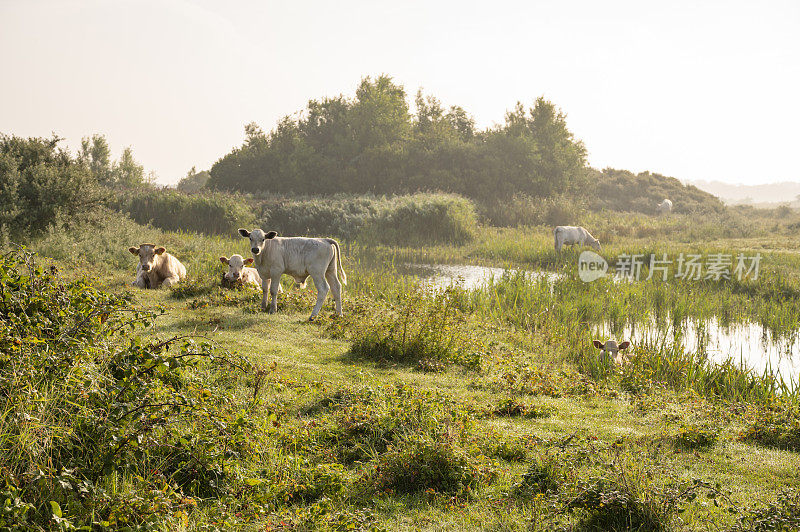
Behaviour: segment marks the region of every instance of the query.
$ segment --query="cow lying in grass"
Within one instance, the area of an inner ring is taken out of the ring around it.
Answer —
[[[581,246],[589,246],[598,251],[602,250],[599,241],[590,234],[585,228],[578,226],[557,226],[554,230],[554,242],[556,251],[559,253],[564,245],[572,245],[577,244]]]
[[[281,275],[286,274],[291,276],[303,287],[308,276],[312,277],[318,292],[317,300],[310,317],[312,321],[316,318],[323,304],[328,291],[332,292],[335,301],[337,314],[341,316],[342,312],[341,292],[343,284],[347,282],[345,273],[342,267],[340,248],[336,240],[328,238],[278,237],[275,231],[266,232],[256,228],[252,232],[245,229],[239,229],[240,236],[249,238],[256,268],[262,279],[263,296],[262,308],[270,313],[277,312],[277,297]],[[267,301],[268,293],[272,296],[268,307]],[[338,275],[341,271],[341,282]]]
[[[605,362],[612,360],[617,364],[624,364],[628,362],[629,358],[629,354],[622,352],[630,347],[630,341],[625,341],[619,344],[614,340],[608,340],[604,343],[598,340],[594,340],[592,345],[601,350],[601,360]]]
[[[186,277],[186,268],[177,258],[166,252],[165,247],[157,247],[153,244],[142,244],[138,247],[130,247],[129,252],[139,257],[139,263],[137,267],[136,278],[132,285],[141,288],[158,288],[162,286],[169,287],[174,285]]]

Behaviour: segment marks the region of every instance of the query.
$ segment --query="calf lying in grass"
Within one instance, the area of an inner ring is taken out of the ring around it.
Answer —
[[[219,260],[228,266],[228,271],[223,274],[223,279],[224,283],[233,285],[235,284],[250,285],[260,287],[262,281],[256,269],[245,266],[254,263],[254,258],[243,259],[241,255],[235,254],[229,258],[222,256]]]
[[[623,352],[630,346],[630,341],[625,341],[619,344],[614,340],[608,340],[604,343],[598,340],[594,340],[592,345],[601,350],[601,359],[605,362],[612,359],[617,364],[624,364],[628,362],[629,358],[629,354]]]

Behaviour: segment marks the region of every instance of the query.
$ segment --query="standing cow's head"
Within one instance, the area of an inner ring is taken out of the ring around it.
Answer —
[[[600,252],[602,248],[601,247],[599,240],[595,238],[592,238],[592,240],[588,241],[588,245],[597,251]]]
[[[243,259],[243,257],[237,254],[233,254],[230,259],[223,256],[219,258],[221,262],[228,265],[229,269],[227,273],[225,273],[224,278],[229,280],[236,281],[240,280],[242,276],[242,272],[244,267],[253,263],[255,259],[251,258]]]
[[[254,255],[259,255],[264,248],[265,243],[277,236],[277,232],[271,231],[265,233],[260,229],[255,229],[251,232],[241,228],[238,231],[241,236],[250,239],[251,251]]]
[[[163,247],[157,247],[153,244],[142,244],[138,247],[130,247],[129,250],[132,254],[139,256],[141,268],[144,271],[149,271],[153,268],[156,255],[162,255],[167,250]]]
[[[619,344],[614,340],[608,340],[604,343],[598,340],[594,340],[592,345],[601,350],[601,357],[604,361],[609,359],[619,364],[625,362],[625,353],[620,354],[620,351],[624,351],[630,347],[630,341],[625,341]]]

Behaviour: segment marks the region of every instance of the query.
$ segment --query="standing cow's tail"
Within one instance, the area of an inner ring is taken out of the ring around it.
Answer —
[[[334,246],[335,250],[335,257],[337,270],[341,272],[341,277],[340,281],[345,285],[347,284],[347,280],[346,275],[342,266],[341,259],[341,255],[339,243],[334,239],[328,238],[324,239]]]

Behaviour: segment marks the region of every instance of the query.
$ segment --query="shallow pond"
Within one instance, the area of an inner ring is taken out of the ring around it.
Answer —
[[[742,363],[758,374],[763,374],[767,371],[778,375],[789,385],[800,386],[800,331],[785,337],[776,337],[759,324],[751,322],[724,326],[713,318],[705,321],[690,320],[683,324],[676,336],[672,323],[653,323],[643,326],[626,326],[617,334],[610,334],[608,327],[598,327],[595,331],[600,338],[614,337],[621,341],[628,340],[635,346],[645,344],[656,346],[679,344],[684,350],[705,353],[709,360],[720,364],[731,358],[735,364]]]
[[[432,288],[444,288],[456,284],[467,290],[479,288],[486,284],[493,278],[499,278],[506,272],[515,273],[519,270],[471,265],[429,264],[404,264],[397,268],[399,273],[416,276],[420,278],[424,286]],[[542,271],[525,271],[525,274],[533,278],[544,278],[555,280],[561,277],[557,273]]]
[[[731,358],[736,363],[741,363],[761,375],[767,370],[779,375],[789,385],[800,386],[800,330],[787,337],[776,338],[760,325],[752,322],[723,327],[715,318],[701,322],[689,320],[681,326],[680,334],[676,336],[671,322],[663,323],[652,323],[646,326],[628,326],[616,334],[610,334],[608,327],[597,327],[594,331],[603,339],[614,337],[620,340],[630,340],[634,346],[646,343],[653,345],[671,345],[676,341],[686,350],[693,350],[706,353],[710,361],[721,363]],[[465,289],[479,289],[493,278],[498,278],[508,271],[513,273],[517,271],[502,268],[467,265],[427,264],[405,264],[397,268],[400,273],[418,276],[424,285],[433,288],[445,288],[456,283]],[[556,283],[561,276],[557,273],[541,271],[527,271],[526,275],[536,278],[544,278]]]

